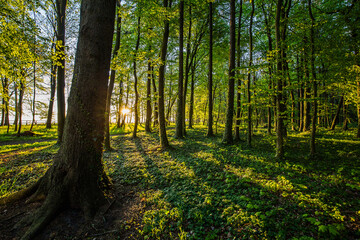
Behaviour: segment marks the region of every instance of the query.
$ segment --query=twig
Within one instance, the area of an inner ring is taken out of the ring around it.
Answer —
[[[120,231],[117,230],[111,230],[113,231],[109,231],[101,233],[95,234],[88,236],[88,237],[92,238],[90,237],[95,237],[108,234],[112,233],[116,233]]]

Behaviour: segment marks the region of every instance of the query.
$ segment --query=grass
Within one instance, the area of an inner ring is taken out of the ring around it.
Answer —
[[[274,158],[274,148],[275,136],[267,136],[261,128],[255,132],[252,149],[242,142],[229,146],[222,144],[220,134],[213,138],[205,138],[206,129],[199,125],[195,129],[187,131],[187,136],[184,140],[173,139],[174,131],[171,127],[168,134],[172,149],[165,151],[158,151],[159,143],[157,133],[147,134],[139,131],[137,139],[131,139],[131,127],[121,130],[112,127],[114,152],[105,152],[104,156],[105,168],[115,183],[134,187],[142,202],[146,204],[141,221],[137,223],[137,238],[154,239],[360,239],[360,142],[348,133],[320,129],[317,140],[317,159],[308,159],[309,135],[290,132],[286,144],[286,156],[282,162]],[[8,150],[0,148],[1,159],[0,164],[0,197],[22,188],[45,172],[58,148],[54,141],[43,141],[19,148],[15,145],[10,145]]]

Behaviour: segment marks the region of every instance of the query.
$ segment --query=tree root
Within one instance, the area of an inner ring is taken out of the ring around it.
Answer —
[[[42,179],[41,177],[37,182],[30,186],[26,188],[12,194],[6,197],[0,198],[0,206],[15,202],[26,198],[30,196],[35,192],[36,192],[39,187],[39,186]]]

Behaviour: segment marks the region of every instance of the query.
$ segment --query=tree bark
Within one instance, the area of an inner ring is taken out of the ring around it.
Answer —
[[[64,93],[65,87],[65,30],[66,8],[67,0],[56,0],[57,22],[57,34],[56,53],[56,57],[58,62],[57,77],[57,94],[58,128],[58,143],[62,142],[64,128],[65,122],[65,91]]]
[[[235,67],[235,53],[236,49],[235,34],[235,0],[231,0],[230,3],[230,54],[229,73],[228,90],[227,105],[228,103],[227,110],[226,118],[225,131],[223,137],[222,142],[226,144],[232,144],[233,142],[232,130],[234,110],[234,93],[235,71],[234,73]]]
[[[18,86],[16,82],[14,84],[15,100],[15,113],[14,122],[15,128],[14,126],[14,131],[17,131],[18,125],[18,99],[17,100],[18,96]]]
[[[103,148],[107,87],[108,82],[115,11],[115,0],[105,1],[99,1],[83,0],[81,6],[80,28],[75,63],[74,73],[69,100],[68,114],[64,130],[63,142],[53,164],[39,181],[38,187],[32,199],[45,195],[46,199],[43,204],[34,214],[30,215],[31,225],[22,239],[33,239],[38,232],[49,223],[54,216],[67,204],[71,207],[78,207],[82,209],[86,218],[91,218],[97,211],[99,207],[105,203],[104,186],[109,181],[104,172],[101,158]]]
[[[210,137],[214,136],[213,129],[213,98],[212,94],[213,88],[213,73],[212,75],[213,69],[213,2],[209,2],[209,61],[208,88],[208,100],[209,104],[208,113],[208,123],[207,136]]]
[[[170,146],[167,138],[166,131],[166,123],[165,114],[164,97],[165,75],[165,67],[166,61],[167,49],[169,34],[169,21],[167,18],[164,22],[164,28],[163,39],[161,49],[161,63],[159,71],[159,76],[158,85],[159,83],[158,92],[158,104],[159,124],[159,128],[160,144],[162,149],[166,149]],[[168,0],[164,0],[164,7],[168,10],[171,6],[171,0],[170,0],[168,5]]]
[[[184,102],[183,99],[183,87],[184,71],[183,50],[183,39],[184,17],[184,2],[185,1],[181,0],[179,6],[179,11],[180,15],[179,20],[179,29],[180,27],[179,34],[179,76],[178,83],[177,104],[176,124],[175,133],[175,138],[182,138],[184,137],[183,133],[183,122],[184,124],[183,107]]]
[[[116,71],[117,70],[111,69],[110,76],[110,78],[107,93],[106,103],[105,120],[105,133],[104,148],[107,150],[111,150],[110,137],[110,133],[111,111],[111,98],[114,86]],[[118,51],[120,47],[121,29],[121,17],[119,11],[116,11],[116,30],[115,44],[112,55],[112,59],[114,59],[117,55]],[[118,4],[120,8],[121,0],[119,0]]]
[[[33,94],[32,115],[33,119],[32,117],[32,122],[30,127],[30,131],[32,131],[34,123],[35,123],[36,106],[36,61],[34,61],[33,64]]]

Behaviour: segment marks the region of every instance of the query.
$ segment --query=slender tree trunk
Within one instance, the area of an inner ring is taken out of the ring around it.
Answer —
[[[34,60],[33,65],[33,76],[34,74],[33,79],[33,96],[32,113],[32,122],[30,127],[30,131],[32,131],[34,123],[35,123],[36,106],[36,63]]]
[[[21,80],[20,83],[19,95],[18,110],[18,119],[19,117],[18,129],[17,136],[20,136],[22,124],[22,110],[23,98],[25,87],[23,83],[23,80]]]
[[[119,89],[118,106],[118,111],[117,115],[118,113],[117,124],[117,128],[120,128],[121,126],[122,108],[123,100],[122,102],[123,94],[123,81],[121,77],[119,84]]]
[[[58,143],[61,143],[62,141],[63,134],[65,122],[65,63],[65,30],[66,8],[67,0],[56,0],[57,22],[57,38],[56,55],[58,63],[57,76],[57,100],[58,122]]]
[[[137,67],[137,62],[136,64],[137,59],[136,58],[139,47],[140,41],[140,33],[141,27],[140,23],[141,19],[142,18],[138,17],[137,37],[137,41],[136,43],[134,60],[133,64],[134,74],[134,82],[135,98],[134,111],[135,117],[133,133],[132,137],[135,138],[137,137],[137,129],[139,121],[139,99],[138,86]]]
[[[234,73],[235,67],[235,54],[236,50],[235,31],[235,0],[231,0],[230,3],[230,52],[229,75],[228,90],[227,105],[228,103],[227,110],[226,118],[225,131],[223,137],[223,143],[229,144],[233,144],[232,127],[233,123],[234,107],[234,95],[235,71]]]
[[[237,94],[237,104],[236,113],[235,132],[235,140],[238,141],[240,140],[240,136],[241,112],[241,88],[242,82],[240,74],[241,74],[240,70],[241,56],[241,38],[242,18],[243,6],[243,2],[244,1],[240,0],[240,6],[238,22],[237,46],[237,69],[238,67],[237,76],[238,81]]]
[[[46,124],[46,128],[49,129],[51,128],[52,122],[53,108],[55,95],[56,87],[56,67],[53,62],[51,67],[50,82],[51,89],[50,92],[50,98],[48,111]]]
[[[253,23],[253,19],[255,8],[254,1],[256,0],[252,0],[251,4],[252,4],[251,16],[250,17],[249,36],[249,66],[247,84],[247,98],[248,110],[248,114],[247,118],[248,118],[247,124],[248,122],[247,133],[247,143],[250,147],[251,146],[252,136],[252,116],[251,97],[250,87],[251,85],[251,72],[253,72],[252,68],[253,60],[253,35],[252,31]]]
[[[9,84],[8,77],[7,79],[6,77],[2,79],[3,93],[3,109],[1,125],[4,126],[9,126],[10,122],[9,121]]]
[[[180,0],[180,6],[179,29],[180,27],[179,36],[179,76],[178,83],[177,104],[176,124],[175,133],[175,138],[182,138],[184,137],[183,132],[183,122],[184,124],[183,117],[184,119],[183,112],[183,103],[184,105],[183,96],[184,91],[183,88],[184,71],[183,56],[183,39],[184,17],[184,1]]]
[[[330,130],[334,130],[336,125],[336,123],[339,117],[341,108],[343,104],[344,98],[345,97],[341,96],[337,109],[337,111],[333,119]]]
[[[19,114],[18,107],[18,86],[16,82],[14,84],[15,100],[15,113],[14,122],[15,128],[14,126],[14,131],[17,131],[18,125],[18,112]]]
[[[146,105],[146,114],[145,131],[147,132],[151,132],[151,118],[152,114],[151,101],[151,89],[152,75],[152,71],[151,60],[149,57],[148,62],[148,68],[147,79],[147,83],[146,88],[147,86]],[[150,52],[151,50],[151,45],[150,47]]]
[[[316,147],[315,143],[316,133],[316,129],[317,109],[317,85],[315,67],[315,35],[314,31],[315,25],[315,19],[312,12],[311,0],[308,0],[308,8],[309,14],[311,21],[310,37],[311,49],[311,55],[310,60],[311,64],[311,68],[313,87],[313,107],[312,126],[311,130],[310,151],[310,157],[314,157],[316,153]]]
[[[213,2],[209,2],[209,59],[208,88],[208,100],[209,104],[208,113],[208,123],[207,136],[210,137],[214,136],[213,129],[213,98],[212,94],[213,88]]]
[[[111,150],[110,137],[110,133],[111,111],[111,99],[114,86],[116,71],[117,70],[111,69],[110,76],[110,78],[108,88],[106,101],[105,122],[105,133],[104,148],[107,150]],[[119,11],[116,11],[116,30],[115,44],[112,55],[112,59],[114,59],[117,55],[117,53],[120,47],[121,29],[121,17],[119,13]],[[119,0],[118,4],[120,8],[121,0]]]
[[[190,3],[189,8],[189,25],[187,41],[186,52],[185,74],[184,92],[183,99],[183,133],[185,137],[186,135],[186,121],[185,123],[186,115],[186,102],[188,85],[189,77],[191,62],[189,63],[191,52],[191,42],[192,22],[192,7]],[[192,55],[192,59],[193,61],[193,57]]]
[[[282,41],[281,34],[281,17],[283,9],[283,0],[277,0],[277,6],[275,22],[276,43],[277,57],[277,94],[276,92],[277,97],[276,102],[278,114],[277,112],[277,122],[276,131],[277,135],[276,148],[276,155],[279,159],[283,158],[284,154],[284,135],[283,131],[284,127],[284,116],[283,89],[283,84],[284,78],[283,71],[282,56],[281,51],[284,43]]]
[[[347,131],[348,129],[348,112],[347,105],[345,104],[343,104],[343,119],[344,117],[343,122],[343,131]]]
[[[154,107],[154,112],[153,110],[154,116],[154,121],[153,125],[154,127],[158,125],[159,123],[158,106],[158,94],[156,85],[155,80],[154,66],[152,66],[152,75],[151,73],[152,81],[153,91]]]
[[[192,129],[193,127],[193,122],[194,104],[194,90],[195,86],[194,82],[195,72],[195,63],[193,63],[191,67],[192,69],[191,81],[190,98],[189,116],[189,128]]]
[[[166,61],[167,49],[169,34],[169,21],[167,18],[164,22],[165,26],[164,27],[163,39],[161,49],[161,63],[162,61],[159,71],[159,77],[158,84],[159,82],[158,93],[158,98],[159,124],[159,128],[160,144],[162,149],[165,149],[169,147],[169,144],[166,133],[166,122],[165,115],[164,96],[165,74],[165,67]],[[170,0],[168,5],[168,0],[164,0],[164,7],[168,10],[171,6],[171,0]]]

